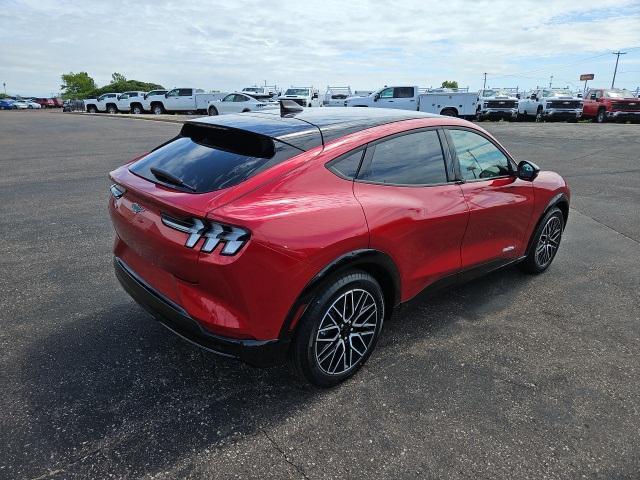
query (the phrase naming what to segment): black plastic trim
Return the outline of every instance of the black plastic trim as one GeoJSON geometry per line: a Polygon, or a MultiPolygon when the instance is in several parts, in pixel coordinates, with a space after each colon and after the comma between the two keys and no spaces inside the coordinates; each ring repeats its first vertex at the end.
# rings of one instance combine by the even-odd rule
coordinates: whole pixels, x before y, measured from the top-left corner
{"type": "Polygon", "coordinates": [[[289,344],[289,339],[260,340],[240,339],[225,337],[213,334],[205,329],[179,305],[164,296],[148,284],[120,259],[115,256],[114,261],[115,275],[124,289],[130,296],[164,326],[185,340],[215,354],[238,359],[253,366],[264,367],[280,364],[286,360],[289,344]]]}
{"type": "MultiPolygon", "coordinates": [[[[279,337],[281,339],[290,339],[292,334],[291,330],[291,326],[297,314],[302,307],[308,305],[313,298],[317,286],[337,271],[348,268],[357,268],[358,266],[375,265],[383,269],[390,277],[393,284],[391,307],[398,305],[401,299],[401,292],[400,273],[394,261],[386,254],[378,250],[372,249],[360,249],[345,254],[332,261],[316,274],[307,284],[290,309],[288,314],[282,326],[279,337]]],[[[387,309],[390,313],[391,308],[387,309]]]]}

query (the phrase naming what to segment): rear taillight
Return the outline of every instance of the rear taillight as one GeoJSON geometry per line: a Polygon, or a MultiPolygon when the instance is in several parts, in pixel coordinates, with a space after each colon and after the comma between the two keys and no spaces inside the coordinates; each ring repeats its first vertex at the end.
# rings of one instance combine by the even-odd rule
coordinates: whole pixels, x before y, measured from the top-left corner
{"type": "Polygon", "coordinates": [[[242,228],[228,225],[218,222],[193,218],[187,220],[177,219],[168,215],[163,213],[161,216],[162,223],[168,227],[188,234],[185,247],[190,248],[194,248],[198,243],[201,238],[204,238],[201,248],[202,253],[212,253],[220,243],[224,246],[220,250],[220,255],[236,255],[244,245],[250,239],[250,232],[242,228]]]}
{"type": "Polygon", "coordinates": [[[126,191],[127,190],[123,187],[117,184],[114,184],[110,186],[110,192],[114,198],[118,199],[122,197],[126,191]]]}

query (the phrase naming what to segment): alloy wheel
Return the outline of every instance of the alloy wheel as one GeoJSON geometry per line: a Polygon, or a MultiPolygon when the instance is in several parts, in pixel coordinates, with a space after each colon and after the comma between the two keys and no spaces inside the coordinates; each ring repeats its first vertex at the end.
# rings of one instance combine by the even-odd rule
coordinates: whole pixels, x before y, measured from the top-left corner
{"type": "Polygon", "coordinates": [[[536,261],[540,267],[545,267],[552,261],[559,246],[562,233],[562,225],[560,220],[557,216],[553,216],[548,220],[543,229],[536,247],[535,256],[536,261]]]}
{"type": "Polygon", "coordinates": [[[368,291],[361,289],[353,289],[344,293],[334,301],[326,312],[318,328],[315,340],[315,356],[317,364],[324,373],[331,375],[340,375],[350,370],[366,355],[374,340],[380,318],[378,306],[374,298],[368,291]]]}

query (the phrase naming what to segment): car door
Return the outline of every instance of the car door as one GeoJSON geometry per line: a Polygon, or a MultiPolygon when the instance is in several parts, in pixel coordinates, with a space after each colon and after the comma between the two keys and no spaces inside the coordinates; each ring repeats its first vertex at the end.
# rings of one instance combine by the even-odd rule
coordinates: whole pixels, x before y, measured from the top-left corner
{"type": "Polygon", "coordinates": [[[404,291],[411,297],[433,282],[456,272],[460,267],[460,248],[468,217],[468,209],[460,187],[455,181],[448,151],[443,149],[444,141],[440,130],[432,128],[392,136],[368,145],[354,183],[354,194],[362,206],[370,232],[370,247],[389,254],[399,269],[404,291]]]}
{"type": "Polygon", "coordinates": [[[448,127],[446,131],[452,154],[456,164],[457,176],[469,210],[469,219],[461,249],[461,260],[463,269],[494,261],[507,262],[524,254],[528,240],[526,233],[533,213],[534,201],[533,183],[519,179],[516,175],[517,167],[504,150],[488,137],[477,131],[462,127],[448,127]]]}
{"type": "Polygon", "coordinates": [[[176,111],[180,110],[179,103],[180,99],[179,98],[179,93],[180,89],[173,89],[166,93],[166,97],[164,100],[164,105],[166,110],[172,111],[176,111]]]}
{"type": "Polygon", "coordinates": [[[184,89],[182,88],[178,90],[177,103],[178,105],[177,110],[184,111],[195,110],[195,98],[194,94],[193,89],[184,89]]]}
{"type": "Polygon", "coordinates": [[[589,90],[585,95],[583,99],[583,116],[590,117],[594,117],[597,110],[596,105],[597,104],[596,99],[596,90],[589,90]]]}
{"type": "Polygon", "coordinates": [[[217,109],[219,114],[225,114],[234,113],[234,106],[235,94],[229,94],[222,98],[222,100],[215,105],[217,109]]]}
{"type": "Polygon", "coordinates": [[[234,103],[233,101],[234,108],[234,112],[241,113],[247,109],[251,110],[250,99],[246,95],[240,94],[235,94],[234,103]]]}

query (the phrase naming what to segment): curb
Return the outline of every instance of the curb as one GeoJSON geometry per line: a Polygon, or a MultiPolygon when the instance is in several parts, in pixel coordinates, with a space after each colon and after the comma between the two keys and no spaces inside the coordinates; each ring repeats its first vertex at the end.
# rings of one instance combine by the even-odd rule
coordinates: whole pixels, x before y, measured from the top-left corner
{"type": "Polygon", "coordinates": [[[69,114],[83,116],[87,116],[103,118],[121,118],[138,120],[170,123],[181,124],[191,119],[201,117],[199,116],[185,116],[185,118],[169,118],[148,114],[150,115],[142,114],[137,115],[131,114],[117,114],[101,113],[73,112],[56,112],[58,113],[67,115],[69,114]]]}

